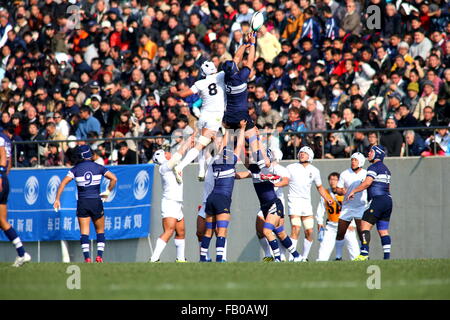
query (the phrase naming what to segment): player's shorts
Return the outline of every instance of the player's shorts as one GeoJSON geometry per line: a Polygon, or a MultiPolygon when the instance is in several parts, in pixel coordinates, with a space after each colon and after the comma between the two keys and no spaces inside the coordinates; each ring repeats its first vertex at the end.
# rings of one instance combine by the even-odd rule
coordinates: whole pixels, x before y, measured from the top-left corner
{"type": "Polygon", "coordinates": [[[235,130],[240,128],[240,121],[242,120],[246,120],[247,122],[245,130],[249,130],[256,126],[254,124],[252,119],[248,113],[249,112],[225,112],[225,114],[223,118],[223,123],[225,124],[225,128],[228,129],[233,129],[235,130]]]}
{"type": "Polygon", "coordinates": [[[262,205],[260,209],[261,212],[265,220],[268,214],[275,214],[279,216],[281,217],[279,218],[284,218],[284,208],[282,203],[280,199],[277,198],[275,201],[266,205],[262,205]]]}
{"type": "Polygon", "coordinates": [[[289,215],[302,216],[313,216],[313,210],[310,199],[298,198],[288,198],[288,205],[289,215]]]}
{"type": "Polygon", "coordinates": [[[205,212],[206,206],[206,202],[203,202],[198,211],[198,216],[199,216],[204,219],[206,218],[206,214],[205,212]]]}
{"type": "Polygon", "coordinates": [[[383,195],[381,196],[377,196],[372,198],[369,208],[365,211],[362,220],[366,221],[373,225],[380,221],[385,221],[389,223],[393,205],[392,201],[392,197],[388,195],[383,195]]]}
{"type": "Polygon", "coordinates": [[[202,112],[200,117],[198,121],[197,122],[197,128],[201,130],[205,128],[216,132],[219,130],[222,125],[222,123],[223,113],[219,112],[218,113],[212,112],[202,112]]]}
{"type": "Polygon", "coordinates": [[[10,188],[9,187],[9,182],[8,178],[6,174],[2,173],[1,175],[0,173],[2,180],[2,190],[0,193],[0,204],[7,204],[8,199],[9,195],[10,188]]]}
{"type": "Polygon", "coordinates": [[[350,222],[351,221],[354,219],[358,219],[361,220],[362,218],[366,207],[353,208],[344,206],[341,210],[341,215],[340,213],[339,219],[350,222]]]}
{"type": "Polygon", "coordinates": [[[104,214],[103,201],[99,198],[84,198],[82,199],[78,199],[77,204],[77,209],[76,216],[82,218],[86,218],[90,217],[94,221],[102,217],[104,214]]]}
{"type": "Polygon", "coordinates": [[[184,217],[182,210],[183,206],[182,202],[174,200],[166,199],[163,198],[161,201],[161,214],[163,219],[166,218],[174,218],[178,220],[176,221],[181,221],[184,217]]]}
{"type": "Polygon", "coordinates": [[[208,196],[205,208],[205,213],[209,215],[216,215],[226,213],[231,213],[231,203],[232,201],[231,197],[226,196],[218,193],[212,193],[208,196]]]}

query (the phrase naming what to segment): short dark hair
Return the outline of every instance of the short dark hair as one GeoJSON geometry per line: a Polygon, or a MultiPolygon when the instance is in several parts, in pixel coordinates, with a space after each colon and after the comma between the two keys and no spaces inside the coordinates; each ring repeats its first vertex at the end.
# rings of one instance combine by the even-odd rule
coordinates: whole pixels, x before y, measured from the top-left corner
{"type": "Polygon", "coordinates": [[[339,180],[340,174],[337,172],[331,172],[328,176],[328,180],[330,180],[330,178],[334,176],[338,178],[339,180]]]}

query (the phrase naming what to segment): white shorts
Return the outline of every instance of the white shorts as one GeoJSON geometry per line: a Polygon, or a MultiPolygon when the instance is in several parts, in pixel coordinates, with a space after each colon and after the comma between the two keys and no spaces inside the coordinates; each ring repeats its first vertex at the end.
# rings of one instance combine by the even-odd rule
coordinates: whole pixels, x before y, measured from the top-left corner
{"type": "Polygon", "coordinates": [[[289,215],[302,216],[313,216],[313,210],[310,199],[296,198],[288,198],[288,209],[289,215]]]}
{"type": "Polygon", "coordinates": [[[355,208],[344,207],[341,209],[341,213],[339,218],[345,221],[352,221],[352,219],[362,219],[365,209],[365,207],[355,208]]]}
{"type": "Polygon", "coordinates": [[[206,219],[206,215],[205,210],[206,206],[206,202],[202,203],[201,207],[198,211],[198,216],[203,217],[201,218],[206,219]]]}
{"type": "Polygon", "coordinates": [[[161,204],[161,208],[162,218],[174,218],[178,220],[176,221],[181,221],[184,217],[182,210],[183,206],[182,202],[180,201],[171,200],[167,199],[162,199],[161,204]]]}
{"type": "Polygon", "coordinates": [[[197,122],[197,128],[201,130],[205,128],[216,132],[219,130],[222,125],[222,123],[223,113],[206,112],[202,112],[200,118],[197,122]]]}

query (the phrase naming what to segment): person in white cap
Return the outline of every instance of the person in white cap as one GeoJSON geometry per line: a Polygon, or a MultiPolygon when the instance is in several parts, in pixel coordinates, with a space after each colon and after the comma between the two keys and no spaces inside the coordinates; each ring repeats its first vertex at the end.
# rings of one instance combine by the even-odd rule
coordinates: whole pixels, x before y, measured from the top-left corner
{"type": "Polygon", "coordinates": [[[336,238],[336,258],[338,259],[342,257],[342,249],[345,242],[345,237],[348,228],[353,219],[355,220],[360,240],[361,238],[361,220],[368,204],[367,199],[367,191],[360,192],[352,199],[348,199],[348,195],[366,179],[367,171],[361,167],[363,167],[366,159],[362,153],[356,152],[351,157],[351,167],[341,173],[336,189],[336,193],[340,195],[345,195],[345,200],[343,203],[338,223],[338,228],[336,238]]]}
{"type": "Polygon", "coordinates": [[[175,242],[177,258],[175,262],[186,262],[185,257],[185,225],[184,216],[182,211],[183,205],[183,184],[179,184],[176,180],[173,169],[181,159],[184,153],[190,146],[193,141],[192,136],[184,142],[183,142],[177,152],[173,154],[162,149],[156,151],[152,158],[153,163],[159,165],[159,172],[161,176],[162,189],[163,189],[161,204],[161,212],[162,216],[163,232],[157,240],[156,245],[149,262],[158,262],[163,251],[171,237],[175,232],[175,242]]]}
{"type": "Polygon", "coordinates": [[[198,94],[202,100],[202,105],[200,118],[197,125],[200,132],[200,136],[194,148],[189,151],[181,162],[173,169],[176,176],[178,183],[182,183],[182,170],[195,159],[198,157],[199,163],[199,180],[203,182],[205,175],[205,159],[204,150],[211,142],[213,138],[221,127],[223,115],[225,110],[225,84],[224,79],[225,73],[222,71],[218,72],[216,67],[212,61],[205,61],[201,66],[201,71],[206,77],[195,82],[191,88],[179,92],[174,87],[171,92],[183,98],[194,94],[198,94]]]}
{"type": "Polygon", "coordinates": [[[288,196],[288,200],[289,216],[291,224],[291,238],[294,245],[296,247],[299,235],[301,225],[303,223],[305,235],[302,258],[306,262],[313,242],[313,229],[314,225],[313,212],[311,202],[311,186],[314,183],[320,195],[324,198],[327,203],[332,204],[333,200],[327,193],[324,187],[323,187],[319,169],[311,164],[314,158],[314,152],[309,146],[303,146],[298,153],[299,162],[287,166],[289,191],[288,196]]]}

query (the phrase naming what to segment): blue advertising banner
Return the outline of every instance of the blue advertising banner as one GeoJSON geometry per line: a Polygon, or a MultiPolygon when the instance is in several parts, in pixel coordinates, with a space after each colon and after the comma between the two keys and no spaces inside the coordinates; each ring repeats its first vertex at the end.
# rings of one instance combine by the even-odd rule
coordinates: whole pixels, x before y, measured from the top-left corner
{"type": "MultiPolygon", "coordinates": [[[[25,170],[12,170],[9,175],[10,190],[8,204],[8,220],[18,233],[22,241],[79,240],[80,236],[79,224],[76,217],[77,197],[77,189],[75,181],[71,181],[64,190],[61,197],[61,208],[58,212],[54,212],[53,205],[57,190],[62,180],[68,173],[68,168],[61,169],[25,170]]],[[[104,203],[105,213],[105,238],[110,240],[148,237],[150,228],[151,201],[153,181],[153,164],[144,165],[132,165],[108,166],[107,168],[117,176],[118,182],[116,186],[104,203]]],[[[109,183],[109,179],[103,178],[101,185],[101,192],[105,191],[109,183]]],[[[95,240],[95,230],[91,222],[90,238],[95,240]]],[[[7,241],[6,235],[0,231],[0,241],[7,241]]]]}

